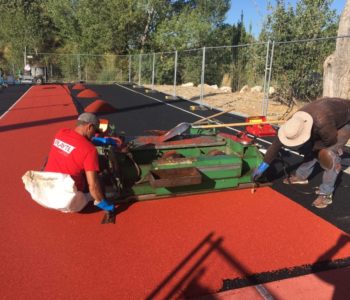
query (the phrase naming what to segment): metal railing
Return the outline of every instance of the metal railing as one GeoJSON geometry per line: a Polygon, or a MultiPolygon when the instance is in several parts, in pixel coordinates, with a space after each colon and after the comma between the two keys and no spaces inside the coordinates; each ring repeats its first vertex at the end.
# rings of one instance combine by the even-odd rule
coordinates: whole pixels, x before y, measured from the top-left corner
{"type": "MultiPolygon", "coordinates": [[[[293,98],[307,100],[321,95],[323,76],[323,64],[325,60],[335,49],[337,39],[346,39],[350,36],[297,40],[284,42],[271,41],[241,45],[229,46],[207,47],[178,51],[124,55],[57,54],[51,53],[25,53],[25,56],[34,56],[39,63],[46,67],[50,82],[71,82],[82,81],[96,83],[131,83],[149,88],[150,90],[159,89],[173,97],[179,96],[203,105],[217,107],[230,100],[228,95],[237,94],[231,100],[238,99],[237,95],[242,89],[248,91],[256,90],[261,98],[259,108],[254,108],[259,114],[268,115],[271,104],[271,89],[278,90],[278,103],[285,104],[293,98]],[[185,86],[192,86],[192,92],[189,96],[183,91],[185,86]],[[219,99],[226,95],[225,101],[208,101],[208,99],[219,99]]],[[[10,73],[17,74],[18,65],[14,65],[7,68],[10,73]]],[[[249,106],[249,96],[243,100],[245,105],[249,106]]]]}

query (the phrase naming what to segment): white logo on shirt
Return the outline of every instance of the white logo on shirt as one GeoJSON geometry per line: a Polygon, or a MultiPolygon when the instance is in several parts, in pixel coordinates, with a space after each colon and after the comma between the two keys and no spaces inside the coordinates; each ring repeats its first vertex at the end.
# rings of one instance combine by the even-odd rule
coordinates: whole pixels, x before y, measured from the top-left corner
{"type": "Polygon", "coordinates": [[[69,154],[75,149],[75,147],[64,142],[58,139],[55,139],[53,145],[59,149],[69,154]]]}

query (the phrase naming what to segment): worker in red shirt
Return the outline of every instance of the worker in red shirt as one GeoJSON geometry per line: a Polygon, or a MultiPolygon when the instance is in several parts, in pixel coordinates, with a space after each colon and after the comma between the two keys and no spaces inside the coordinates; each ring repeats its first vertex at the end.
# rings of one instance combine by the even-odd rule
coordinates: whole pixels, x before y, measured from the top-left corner
{"type": "Polygon", "coordinates": [[[99,169],[98,156],[97,151],[91,140],[99,130],[99,121],[95,114],[89,113],[83,113],[78,117],[75,129],[62,129],[55,135],[44,171],[61,173],[70,175],[74,181],[78,191],[85,192],[89,192],[94,200],[94,204],[103,210],[113,212],[115,208],[111,202],[105,199],[98,176],[99,169]]]}

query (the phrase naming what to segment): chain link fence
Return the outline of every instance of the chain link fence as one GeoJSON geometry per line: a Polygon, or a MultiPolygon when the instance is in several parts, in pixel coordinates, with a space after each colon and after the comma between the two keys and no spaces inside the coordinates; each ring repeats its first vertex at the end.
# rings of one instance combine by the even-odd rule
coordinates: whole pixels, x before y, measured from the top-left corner
{"type": "MultiPolygon", "coordinates": [[[[335,49],[337,37],[330,38],[299,40],[284,42],[272,41],[233,46],[208,47],[179,51],[125,55],[54,54],[50,53],[26,53],[23,61],[45,67],[49,82],[72,82],[83,81],[91,83],[131,83],[137,86],[142,86],[152,90],[159,90],[174,98],[178,96],[195,102],[200,106],[206,105],[224,110],[233,107],[239,113],[246,115],[258,114],[268,116],[280,106],[284,106],[283,110],[276,112],[279,117],[283,114],[298,101],[311,101],[322,94],[323,72],[323,64],[325,60],[335,49]]],[[[20,64],[18,59],[15,63],[9,64],[3,68],[4,73],[16,77],[23,68],[20,64]]]]}
{"type": "Polygon", "coordinates": [[[273,61],[271,73],[271,84],[279,90],[281,95],[280,99],[286,102],[291,98],[309,101],[319,96],[322,90],[323,74],[323,65],[326,59],[335,49],[336,38],[326,38],[324,39],[307,40],[286,42],[277,42],[273,43],[273,61]]]}

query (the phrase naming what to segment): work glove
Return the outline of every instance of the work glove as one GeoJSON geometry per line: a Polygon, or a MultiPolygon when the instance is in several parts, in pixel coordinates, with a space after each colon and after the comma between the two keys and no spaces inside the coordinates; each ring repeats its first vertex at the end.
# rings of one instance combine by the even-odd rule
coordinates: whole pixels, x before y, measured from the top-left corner
{"type": "Polygon", "coordinates": [[[115,211],[115,207],[113,203],[112,204],[109,200],[105,199],[103,199],[99,202],[94,204],[101,209],[106,211],[109,212],[113,212],[115,211]]]}
{"type": "Polygon", "coordinates": [[[257,167],[259,168],[255,168],[252,173],[251,178],[253,182],[257,181],[268,168],[269,166],[269,164],[265,162],[263,162],[257,167]]]}
{"type": "Polygon", "coordinates": [[[102,146],[111,145],[116,146],[116,143],[114,139],[109,137],[93,137],[91,140],[94,145],[98,146],[102,146]]]}

